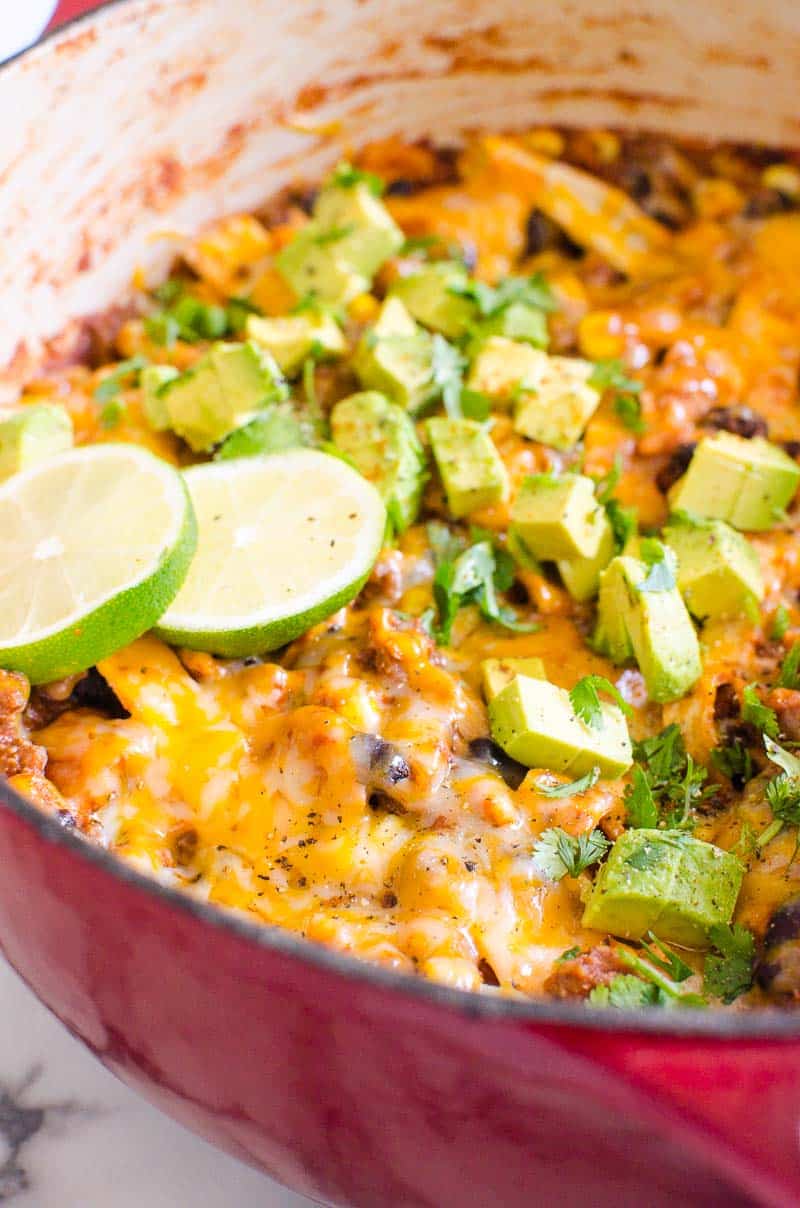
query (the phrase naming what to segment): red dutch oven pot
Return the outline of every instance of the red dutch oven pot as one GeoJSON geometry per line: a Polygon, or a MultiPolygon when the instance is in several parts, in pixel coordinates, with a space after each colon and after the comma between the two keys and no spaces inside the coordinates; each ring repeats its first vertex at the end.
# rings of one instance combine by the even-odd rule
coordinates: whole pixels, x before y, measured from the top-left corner
{"type": "MultiPolygon", "coordinates": [[[[800,1020],[791,1013],[618,1013],[563,1004],[473,996],[386,972],[168,890],[81,839],[0,784],[0,943],[7,958],[44,1002],[120,1077],[196,1132],[311,1197],[370,1208],[449,1208],[456,1205],[790,1205],[800,1202],[800,1020]]],[[[511,128],[541,121],[620,125],[782,143],[796,142],[795,82],[800,74],[800,18],[794,5],[753,6],[727,1],[616,4],[579,0],[548,12],[518,0],[328,1],[293,6],[270,0],[119,0],[71,25],[0,71],[0,111],[16,115],[0,136],[0,385],[9,390],[42,358],[64,356],[82,338],[79,318],[124,296],[134,265],[162,271],[175,248],[153,232],[193,228],[214,215],[253,207],[288,180],[318,174],[351,144],[394,132],[452,140],[469,127],[511,128]]]]}

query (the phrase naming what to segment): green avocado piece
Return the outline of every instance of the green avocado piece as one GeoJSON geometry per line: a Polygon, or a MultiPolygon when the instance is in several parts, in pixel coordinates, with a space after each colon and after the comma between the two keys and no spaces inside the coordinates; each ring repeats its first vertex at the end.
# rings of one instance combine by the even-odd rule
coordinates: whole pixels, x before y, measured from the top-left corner
{"type": "Polygon", "coordinates": [[[662,536],[676,555],[678,562],[677,581],[689,610],[700,621],[735,616],[750,611],[764,598],[764,587],[759,560],[755,550],[745,537],[722,521],[673,518],[662,536]]]}
{"type": "Polygon", "coordinates": [[[56,404],[28,404],[7,414],[6,418],[0,419],[0,482],[12,475],[50,458],[72,447],[73,441],[73,427],[71,417],[63,406],[56,404]]]}
{"type": "Polygon", "coordinates": [[[689,947],[708,947],[710,929],[716,925],[730,923],[742,883],[744,867],[736,856],[713,845],[696,839],[683,831],[628,829],[617,839],[605,864],[601,867],[583,915],[584,926],[629,939],[639,939],[652,930],[661,940],[689,947]]]}
{"type": "Polygon", "coordinates": [[[477,421],[436,417],[427,421],[426,428],[434,456],[444,487],[450,512],[456,520],[482,508],[507,500],[509,493],[509,480],[505,466],[486,428],[477,421]]]}
{"type": "Polygon", "coordinates": [[[598,594],[601,574],[614,555],[615,547],[613,531],[604,511],[601,526],[601,536],[595,556],[556,560],[556,565],[563,583],[572,598],[579,602],[586,602],[598,594]]]}
{"type": "Polygon", "coordinates": [[[688,691],[701,675],[702,665],[696,632],[677,585],[648,591],[643,585],[651,569],[638,559],[622,555],[613,559],[601,578],[595,646],[616,662],[623,662],[632,653],[638,664],[651,699],[663,703],[678,699],[688,691]]]}
{"type": "Polygon", "coordinates": [[[594,369],[590,362],[577,358],[553,356],[546,358],[546,364],[539,378],[521,389],[515,405],[514,420],[515,430],[527,437],[561,450],[571,450],[582,436],[588,422],[599,404],[602,395],[588,383],[594,369]]]}
{"type": "Polygon", "coordinates": [[[482,343],[492,337],[505,337],[513,341],[528,343],[539,349],[546,349],[549,341],[549,335],[546,317],[542,310],[521,302],[513,302],[497,314],[482,320],[474,325],[473,336],[470,347],[473,356],[479,351],[482,343]]]}
{"type": "Polygon", "coordinates": [[[626,622],[626,611],[635,606],[637,599],[635,588],[637,568],[631,564],[635,561],[623,555],[612,559],[599,577],[599,590],[596,627],[593,639],[595,649],[616,664],[621,664],[633,658],[634,654],[626,622]]]}
{"type": "Polygon", "coordinates": [[[287,398],[287,385],[271,355],[250,342],[240,343],[219,343],[211,346],[210,351],[191,368],[160,388],[159,395],[169,416],[169,426],[197,452],[207,451],[237,429],[250,422],[265,405],[287,398]]]}
{"type": "Polygon", "coordinates": [[[597,554],[608,523],[606,514],[595,498],[593,481],[585,476],[567,473],[560,475],[545,474],[529,476],[523,481],[511,508],[510,529],[536,558],[543,560],[594,558],[597,554]]]}
{"type": "Polygon", "coordinates": [[[487,703],[492,699],[518,675],[523,675],[536,679],[546,679],[544,662],[536,656],[524,658],[490,658],[482,660],[480,664],[484,696],[487,703]]]}
{"type": "Polygon", "coordinates": [[[332,436],[335,445],[347,455],[361,474],[375,485],[383,498],[396,532],[403,532],[417,517],[425,476],[425,455],[413,421],[407,412],[377,391],[368,391],[349,396],[336,404],[331,413],[332,436]]]}
{"type": "Polygon", "coordinates": [[[369,278],[357,270],[343,257],[339,246],[341,239],[336,231],[327,232],[317,223],[313,221],[299,231],[274,259],[277,268],[299,298],[310,296],[334,305],[345,305],[355,297],[369,290],[371,283],[369,278]]]}
{"type": "Polygon", "coordinates": [[[500,336],[491,336],[479,344],[467,382],[468,388],[485,395],[500,405],[512,405],[526,384],[533,388],[546,371],[547,355],[530,344],[500,336]]]}
{"type": "Polygon", "coordinates": [[[337,255],[355,271],[370,281],[385,262],[399,251],[405,241],[405,236],[383,203],[363,181],[351,186],[329,185],[320,191],[313,210],[313,220],[327,233],[342,232],[335,242],[337,255]]]}
{"type": "Polygon", "coordinates": [[[602,724],[591,728],[576,715],[567,691],[545,680],[518,674],[487,703],[493,740],[510,756],[528,767],[539,767],[582,776],[598,765],[603,778],[617,778],[631,766],[632,750],[625,717],[617,706],[601,701],[602,724]]]}
{"type": "Polygon", "coordinates": [[[414,318],[427,327],[451,339],[463,336],[477,316],[477,307],[471,299],[461,296],[457,291],[467,285],[469,277],[462,264],[451,261],[439,261],[424,266],[409,276],[398,279],[392,286],[390,295],[400,299],[414,318]]]}
{"type": "Polygon", "coordinates": [[[148,365],[140,371],[140,383],[143,393],[143,410],[148,423],[155,431],[162,431],[167,430],[171,427],[169,414],[161,392],[164,386],[179,376],[179,371],[171,365],[148,365]]]}
{"type": "Polygon", "coordinates": [[[723,520],[735,528],[747,531],[765,531],[775,526],[792,499],[800,482],[800,466],[779,447],[760,437],[748,439],[723,431],[705,438],[699,443],[685,474],[669,491],[669,501],[673,511],[680,510],[706,518],[723,520]]]}
{"type": "Polygon", "coordinates": [[[292,378],[300,369],[304,362],[312,354],[318,359],[339,357],[346,352],[345,338],[337,322],[330,314],[312,308],[297,314],[272,318],[249,315],[246,324],[246,334],[248,338],[272,355],[283,373],[292,378]]]}
{"type": "Polygon", "coordinates": [[[220,461],[244,457],[263,455],[306,446],[310,443],[306,428],[289,403],[277,403],[265,409],[263,413],[249,423],[231,433],[222,443],[214,454],[214,460],[220,461]]]}
{"type": "Polygon", "coordinates": [[[416,413],[424,408],[435,392],[432,371],[433,344],[431,334],[418,326],[399,298],[390,297],[385,300],[375,324],[361,338],[352,363],[360,382],[364,388],[380,391],[410,412],[416,413]]]}

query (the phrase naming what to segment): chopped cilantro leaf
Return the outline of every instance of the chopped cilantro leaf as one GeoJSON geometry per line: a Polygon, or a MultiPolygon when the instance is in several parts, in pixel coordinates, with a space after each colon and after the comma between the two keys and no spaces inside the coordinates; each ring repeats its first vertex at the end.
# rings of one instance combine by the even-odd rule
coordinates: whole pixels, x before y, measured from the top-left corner
{"type": "Polygon", "coordinates": [[[774,640],[779,641],[783,639],[790,625],[790,620],[788,611],[784,605],[780,604],[774,613],[770,633],[770,637],[774,640]]]}
{"type": "MultiPolygon", "coordinates": [[[[762,848],[783,829],[784,825],[800,826],[800,759],[773,741],[769,736],[764,735],[764,744],[768,758],[782,769],[781,773],[768,782],[765,789],[765,798],[773,813],[773,820],[758,837],[755,847],[762,848]]],[[[798,842],[800,845],[800,832],[798,832],[798,842]]]]}
{"type": "Polygon", "coordinates": [[[697,765],[687,753],[679,727],[673,723],[656,736],[634,743],[635,767],[625,797],[629,823],[633,826],[651,828],[661,823],[672,829],[679,829],[690,824],[693,810],[702,801],[718,791],[717,786],[704,787],[707,776],[706,769],[697,765]]]}
{"type": "Polygon", "coordinates": [[[750,931],[738,924],[732,926],[719,924],[710,929],[709,935],[716,952],[708,954],[705,961],[703,986],[706,993],[729,1004],[751,987],[755,954],[754,938],[750,931]]]}
{"type": "Polygon", "coordinates": [[[705,1000],[701,995],[685,991],[682,987],[682,983],[693,972],[671,950],[667,949],[660,940],[656,940],[660,951],[656,955],[650,945],[644,942],[643,947],[650,959],[646,960],[628,948],[618,947],[615,950],[623,963],[637,975],[653,985],[658,994],[653,1001],[661,1006],[701,1007],[705,1006],[705,1000]]]}
{"type": "Polygon", "coordinates": [[[693,971],[676,953],[666,945],[650,930],[647,935],[647,940],[641,940],[641,945],[648,955],[649,961],[675,982],[680,983],[684,981],[692,975],[693,971]]]}
{"type": "Polygon", "coordinates": [[[780,687],[792,689],[800,688],[800,641],[794,643],[783,661],[777,682],[780,687]]]}
{"type": "Polygon", "coordinates": [[[497,316],[514,303],[522,304],[544,311],[552,311],[556,309],[556,303],[549,285],[541,272],[526,278],[509,276],[501,280],[496,287],[472,279],[462,285],[456,284],[449,287],[450,292],[469,299],[474,302],[479,314],[483,319],[497,316]]]}
{"type": "Polygon", "coordinates": [[[734,787],[741,789],[753,776],[753,769],[752,758],[749,750],[739,742],[734,742],[730,747],[716,747],[711,752],[711,760],[715,767],[724,775],[730,779],[734,787]]]}
{"type": "Polygon", "coordinates": [[[623,506],[615,499],[609,499],[604,506],[613,532],[615,547],[618,552],[623,550],[629,539],[635,535],[638,527],[637,513],[635,508],[628,508],[623,506]]]}
{"type": "Polygon", "coordinates": [[[661,996],[657,986],[629,973],[615,975],[609,983],[593,987],[588,997],[588,1002],[594,1006],[602,1006],[620,1009],[633,1009],[646,1006],[661,1005],[661,996]]]}
{"type": "Polygon", "coordinates": [[[586,869],[601,860],[612,845],[598,828],[589,833],[578,836],[571,835],[559,827],[545,829],[534,847],[533,854],[534,863],[540,872],[549,879],[557,881],[567,875],[576,877],[586,869]]]}
{"type": "Polygon", "coordinates": [[[465,549],[452,538],[449,542],[439,530],[447,527],[428,525],[428,532],[437,562],[433,583],[433,591],[436,608],[435,617],[430,619],[431,632],[439,644],[447,645],[451,641],[452,627],[459,609],[469,604],[476,604],[484,618],[516,631],[531,632],[538,628],[538,622],[522,622],[512,608],[499,605],[497,591],[508,590],[514,570],[508,552],[496,548],[490,539],[484,538],[465,549]]]}
{"type": "Polygon", "coordinates": [[[609,358],[595,362],[592,373],[588,380],[589,384],[598,390],[602,391],[612,389],[631,394],[638,394],[642,388],[641,383],[629,377],[622,361],[618,358],[609,358]]]}
{"type": "Polygon", "coordinates": [[[621,477],[623,469],[622,456],[618,453],[610,470],[600,478],[595,481],[595,494],[598,501],[601,505],[606,505],[612,497],[621,477]]]}
{"type": "Polygon", "coordinates": [[[321,230],[312,236],[312,242],[317,245],[324,246],[341,241],[353,232],[356,227],[352,222],[341,226],[321,230]]]}
{"type": "Polygon", "coordinates": [[[93,396],[96,401],[102,404],[110,402],[123,389],[127,379],[138,379],[139,372],[149,364],[148,358],[138,355],[129,359],[119,362],[112,372],[103,378],[94,391],[93,396]]]}
{"type": "Polygon", "coordinates": [[[640,558],[648,568],[648,572],[645,577],[637,586],[638,592],[657,592],[671,590],[675,585],[675,559],[671,551],[655,538],[644,538],[640,543],[640,558]]]}
{"type": "Polygon", "coordinates": [[[556,963],[559,963],[571,960],[580,955],[581,950],[579,946],[576,945],[562,952],[556,959],[556,963]]]}
{"type": "Polygon", "coordinates": [[[363,182],[375,196],[379,197],[383,194],[385,186],[383,180],[374,173],[358,169],[346,161],[341,161],[334,170],[330,179],[330,185],[341,188],[352,188],[363,182]]]}
{"type": "Polygon", "coordinates": [[[743,690],[742,719],[753,725],[764,734],[773,739],[777,738],[779,733],[779,727],[776,714],[772,709],[762,703],[758,695],[757,689],[754,684],[747,684],[743,690]]]}
{"type": "Polygon", "coordinates": [[[569,693],[571,703],[576,715],[590,727],[599,728],[602,724],[602,714],[599,693],[602,692],[611,696],[620,709],[627,715],[631,715],[631,708],[621,695],[616,687],[606,678],[598,675],[589,675],[581,679],[569,693]]]}
{"type": "Polygon", "coordinates": [[[659,812],[651,786],[645,773],[641,767],[635,766],[632,772],[631,784],[627,787],[624,799],[629,824],[633,827],[651,829],[658,825],[659,817],[659,812]]]}
{"type": "Polygon", "coordinates": [[[446,413],[451,418],[462,418],[463,414],[461,401],[463,385],[463,374],[466,363],[459,350],[437,333],[433,337],[431,370],[433,382],[440,392],[446,413]]]}
{"type": "Polygon", "coordinates": [[[625,428],[637,435],[643,435],[647,430],[647,426],[642,416],[641,401],[633,394],[619,394],[615,397],[613,405],[615,413],[625,428]]]}
{"type": "Polygon", "coordinates": [[[578,795],[591,789],[597,782],[600,776],[600,768],[595,766],[582,777],[571,782],[554,785],[548,785],[540,779],[536,784],[536,791],[541,795],[548,798],[566,798],[578,795]]]}
{"type": "Polygon", "coordinates": [[[116,398],[112,398],[103,405],[100,412],[100,418],[101,424],[104,429],[112,429],[117,427],[125,416],[127,408],[123,400],[116,398]]]}

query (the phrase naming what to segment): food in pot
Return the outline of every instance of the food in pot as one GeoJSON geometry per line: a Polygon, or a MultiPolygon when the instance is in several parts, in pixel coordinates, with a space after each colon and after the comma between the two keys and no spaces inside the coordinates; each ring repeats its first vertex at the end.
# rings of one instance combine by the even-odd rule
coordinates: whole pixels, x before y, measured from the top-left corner
{"type": "Polygon", "coordinates": [[[167,282],[144,289],[111,341],[94,340],[94,360],[41,371],[0,425],[0,771],[16,789],[96,842],[170,885],[368,961],[485,994],[571,998],[610,1008],[702,1009],[800,1001],[795,918],[800,867],[800,561],[797,543],[800,263],[800,161],[754,148],[683,144],[600,131],[477,137],[457,154],[384,142],[341,164],[315,194],[299,184],[257,215],[225,218],[187,243],[167,282]]]}

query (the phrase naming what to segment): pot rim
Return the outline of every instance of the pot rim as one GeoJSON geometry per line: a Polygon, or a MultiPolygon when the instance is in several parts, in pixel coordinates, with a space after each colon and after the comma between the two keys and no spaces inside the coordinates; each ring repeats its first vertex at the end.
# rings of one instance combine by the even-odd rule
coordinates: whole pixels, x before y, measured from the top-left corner
{"type": "MultiPolygon", "coordinates": [[[[58,818],[30,802],[0,778],[0,807],[7,808],[46,843],[63,848],[76,858],[98,867],[108,876],[219,931],[227,932],[261,949],[272,950],[344,978],[451,1009],[464,1017],[577,1028],[589,1032],[641,1032],[672,1037],[707,1037],[724,1041],[747,1039],[787,1040],[800,1038],[800,1012],[782,1008],[757,1008],[749,1011],[637,1009],[625,1011],[545,999],[521,999],[455,989],[409,974],[397,972],[336,951],[274,924],[250,921],[246,916],[202,900],[182,890],[164,884],[78,833],[66,828],[58,818]]],[[[99,23],[116,7],[132,7],[147,0],[105,0],[96,7],[46,31],[37,42],[13,55],[0,66],[0,74],[26,56],[46,51],[48,43],[67,32],[99,23]]]]}

